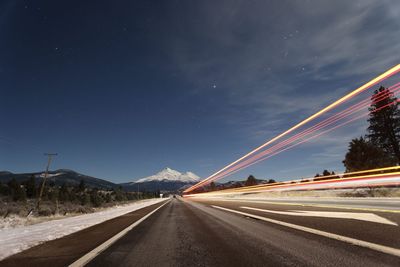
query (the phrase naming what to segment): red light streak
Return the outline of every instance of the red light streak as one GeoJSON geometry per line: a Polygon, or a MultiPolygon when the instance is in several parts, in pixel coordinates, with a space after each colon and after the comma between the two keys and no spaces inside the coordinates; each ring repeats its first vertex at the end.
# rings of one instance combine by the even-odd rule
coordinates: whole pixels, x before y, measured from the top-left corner
{"type": "MultiPolygon", "coordinates": [[[[349,108],[349,112],[345,112],[344,116],[340,116],[331,120],[333,116],[324,121],[320,123],[319,127],[315,127],[319,125],[318,124],[286,140],[281,142],[262,152],[236,165],[222,173],[212,179],[217,180],[237,172],[238,171],[260,162],[264,160],[280,153],[288,150],[294,147],[326,133],[336,129],[356,120],[368,115],[369,112],[348,121],[344,123],[340,124],[329,130],[322,132],[321,133],[303,140],[295,144],[281,150],[277,150],[287,145],[293,143],[298,140],[323,128],[355,112],[356,112],[369,105],[367,101],[366,105],[360,106],[358,109],[352,110],[354,106],[356,106],[365,101],[365,100],[349,108]],[[257,160],[261,157],[272,152],[272,154],[260,160],[257,160]],[[253,162],[254,160],[258,161],[253,162]],[[236,171],[234,170],[239,169],[236,171]]],[[[383,94],[379,100],[377,97],[373,103],[377,103],[385,99],[390,94],[386,94],[384,97],[383,94]]],[[[399,91],[400,87],[397,87],[397,88],[391,92],[399,91]]],[[[380,108],[383,108],[393,104],[393,102],[389,104],[380,108]]]]}
{"type": "MultiPolygon", "coordinates": [[[[328,131],[325,131],[315,136],[313,136],[293,145],[279,151],[277,150],[298,140],[319,130],[331,124],[332,124],[345,117],[361,110],[369,105],[370,97],[344,110],[321,122],[275,145],[261,153],[250,158],[236,165],[214,177],[209,182],[216,180],[235,173],[243,169],[260,162],[264,160],[294,147],[321,135],[331,131],[335,129],[351,122],[364,116],[365,114],[347,122],[339,125],[333,128],[328,131]],[[259,158],[271,152],[275,152],[270,155],[259,160],[259,158]]],[[[388,88],[391,92],[387,93],[375,98],[371,103],[377,103],[385,99],[390,95],[396,93],[400,88],[400,83],[395,84],[395,85],[388,88]]]]}
{"type": "Polygon", "coordinates": [[[323,114],[339,105],[355,96],[371,87],[379,82],[384,80],[400,71],[400,63],[384,73],[375,78],[358,88],[346,95],[324,108],[297,124],[260,146],[254,149],[248,153],[237,160],[229,164],[220,170],[213,174],[208,177],[202,181],[185,190],[184,193],[189,192],[203,185],[212,181],[214,177],[221,173],[232,166],[258,151],[275,141],[292,132],[307,123],[313,120],[323,114]]]}
{"type": "MultiPolygon", "coordinates": [[[[259,193],[269,191],[279,191],[302,190],[315,189],[326,189],[349,188],[377,187],[380,186],[396,186],[400,185],[400,172],[393,172],[395,173],[374,174],[370,175],[356,176],[345,178],[338,178],[320,181],[314,181],[300,182],[292,183],[295,181],[288,181],[283,184],[269,184],[236,188],[189,195],[185,196],[206,196],[204,197],[242,193],[259,193]]],[[[383,169],[399,168],[396,165],[395,167],[383,168],[383,169]]],[[[376,169],[368,171],[375,171],[380,169],[376,169]]]]}

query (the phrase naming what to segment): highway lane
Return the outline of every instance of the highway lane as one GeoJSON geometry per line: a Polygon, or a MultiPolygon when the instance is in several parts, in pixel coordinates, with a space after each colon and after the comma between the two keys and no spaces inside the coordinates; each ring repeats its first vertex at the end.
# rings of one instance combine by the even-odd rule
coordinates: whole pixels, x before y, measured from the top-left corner
{"type": "Polygon", "coordinates": [[[360,209],[357,205],[353,210],[348,205],[346,209],[331,206],[293,205],[293,203],[286,204],[260,201],[253,202],[249,201],[229,201],[198,199],[194,199],[195,203],[200,203],[211,207],[216,206],[264,217],[271,219],[294,224],[348,237],[400,249],[400,213],[396,210],[388,210],[386,206],[380,212],[376,207],[371,211],[367,209],[360,209]]]}
{"type": "Polygon", "coordinates": [[[221,198],[215,197],[214,200],[237,201],[245,202],[249,201],[252,202],[286,204],[288,204],[318,206],[338,207],[356,209],[365,209],[390,210],[396,210],[400,212],[400,198],[364,198],[322,197],[272,197],[268,198],[246,197],[241,197],[221,198]]]}
{"type": "MultiPolygon", "coordinates": [[[[400,247],[399,227],[395,224],[400,224],[400,214],[383,212],[378,215],[386,223],[349,219],[317,217],[307,217],[276,214],[242,208],[244,204],[248,207],[285,212],[289,210],[299,210],[299,207],[271,204],[231,202],[210,200],[182,199],[174,199],[156,213],[143,222],[91,261],[88,266],[248,266],[400,266],[400,258],[389,253],[382,252],[318,235],[223,210],[218,207],[254,214],[261,217],[282,221],[363,241],[367,241],[380,246],[389,247],[397,251],[400,247]]],[[[300,207],[309,211],[322,212],[321,208],[313,207],[300,207]]],[[[334,209],[335,212],[350,212],[342,210],[334,209]]]]}

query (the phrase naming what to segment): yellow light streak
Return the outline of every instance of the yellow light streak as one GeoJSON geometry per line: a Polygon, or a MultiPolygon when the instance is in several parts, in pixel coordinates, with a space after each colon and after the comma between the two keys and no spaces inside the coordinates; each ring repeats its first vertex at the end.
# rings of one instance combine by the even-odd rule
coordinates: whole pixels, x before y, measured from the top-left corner
{"type": "MultiPolygon", "coordinates": [[[[339,181],[354,180],[354,179],[359,180],[369,178],[376,178],[388,176],[400,175],[400,172],[393,172],[391,173],[375,174],[359,176],[355,176],[343,178],[339,178],[317,181],[311,181],[299,183],[292,184],[290,183],[294,181],[289,181],[283,184],[274,183],[277,185],[271,184],[266,184],[255,186],[248,186],[237,188],[233,188],[215,191],[195,194],[187,195],[188,196],[198,196],[202,195],[209,196],[223,195],[235,193],[253,193],[260,192],[266,189],[270,189],[284,187],[292,185],[297,185],[318,184],[322,183],[339,181]]],[[[389,168],[379,168],[381,169],[368,170],[371,172],[380,170],[385,169],[387,170],[389,168]]],[[[399,169],[400,167],[399,165],[394,169],[399,169]]],[[[354,173],[360,173],[359,171],[354,173]]],[[[300,179],[295,181],[301,181],[300,179]]],[[[394,167],[389,167],[392,168],[394,167]]],[[[365,172],[367,171],[362,171],[365,172]]]]}
{"type": "Polygon", "coordinates": [[[275,141],[279,139],[297,129],[307,123],[318,117],[324,113],[330,110],[351,98],[367,89],[383,79],[387,78],[400,71],[400,63],[378,76],[351,92],[324,108],[302,121],[289,129],[278,135],[262,145],[254,149],[245,155],[221,169],[202,181],[185,190],[184,193],[189,192],[203,184],[209,180],[223,171],[244,159],[249,156],[265,147],[275,141]]]}
{"type": "MultiPolygon", "coordinates": [[[[272,185],[284,183],[289,184],[293,182],[300,182],[305,180],[316,179],[322,179],[341,176],[343,178],[338,178],[342,180],[344,180],[343,176],[347,176],[351,175],[367,173],[372,172],[376,172],[383,171],[400,169],[400,166],[392,166],[390,167],[386,167],[373,169],[361,171],[352,172],[344,173],[340,173],[332,175],[323,176],[315,177],[311,177],[294,180],[285,181],[273,183],[257,185],[242,187],[239,188],[252,188],[263,187],[267,185],[272,186],[272,185]]],[[[390,174],[392,173],[388,173],[386,174],[390,174]]]]}

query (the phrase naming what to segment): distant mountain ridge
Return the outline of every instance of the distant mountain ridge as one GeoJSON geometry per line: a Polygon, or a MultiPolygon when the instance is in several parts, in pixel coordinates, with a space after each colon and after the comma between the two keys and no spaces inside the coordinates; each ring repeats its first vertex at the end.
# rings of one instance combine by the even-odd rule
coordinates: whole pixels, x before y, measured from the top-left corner
{"type": "MultiPolygon", "coordinates": [[[[67,169],[60,169],[53,171],[49,171],[47,182],[49,183],[53,183],[60,186],[64,183],[71,186],[78,186],[82,179],[89,188],[109,189],[121,187],[127,191],[138,191],[136,190],[145,191],[155,191],[174,192],[194,184],[200,180],[200,177],[191,172],[186,172],[182,173],[167,167],[154,175],[142,178],[136,181],[118,184],[102,179],[86,175],[67,169]]],[[[27,180],[34,176],[38,184],[44,176],[44,172],[20,173],[14,173],[7,171],[0,171],[0,182],[6,183],[7,182],[14,178],[19,182],[22,182],[27,180]]]]}
{"type": "MultiPolygon", "coordinates": [[[[74,186],[78,185],[82,179],[88,187],[103,189],[110,189],[118,187],[119,185],[106,180],[93,177],[87,175],[81,174],[72,170],[64,169],[60,169],[53,171],[49,171],[48,178],[48,182],[52,182],[58,185],[66,184],[74,186]]],[[[7,182],[14,178],[19,182],[25,181],[29,179],[33,175],[37,181],[41,180],[44,176],[44,172],[22,173],[17,174],[6,171],[0,171],[0,182],[7,182]]]]}

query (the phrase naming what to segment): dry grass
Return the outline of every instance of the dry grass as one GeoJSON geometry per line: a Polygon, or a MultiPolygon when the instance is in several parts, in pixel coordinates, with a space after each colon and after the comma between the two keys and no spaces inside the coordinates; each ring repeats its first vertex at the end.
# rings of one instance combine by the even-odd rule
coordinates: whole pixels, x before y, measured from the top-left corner
{"type": "Polygon", "coordinates": [[[57,208],[56,203],[49,201],[43,201],[39,212],[35,212],[36,200],[30,199],[25,202],[19,202],[9,201],[4,197],[0,199],[0,229],[26,225],[29,225],[57,219],[79,215],[104,210],[111,207],[125,205],[136,201],[136,200],[120,202],[104,203],[101,207],[95,208],[88,205],[82,205],[70,202],[60,203],[57,208]]]}
{"type": "Polygon", "coordinates": [[[52,216],[66,216],[80,214],[90,213],[118,205],[122,205],[134,202],[136,200],[119,202],[103,203],[101,207],[96,208],[90,205],[80,205],[80,204],[71,202],[59,203],[58,204],[51,201],[43,201],[40,206],[40,210],[36,211],[36,199],[29,199],[25,202],[17,201],[19,202],[11,201],[5,197],[1,197],[0,200],[0,218],[6,218],[9,216],[29,217],[52,216]]]}

